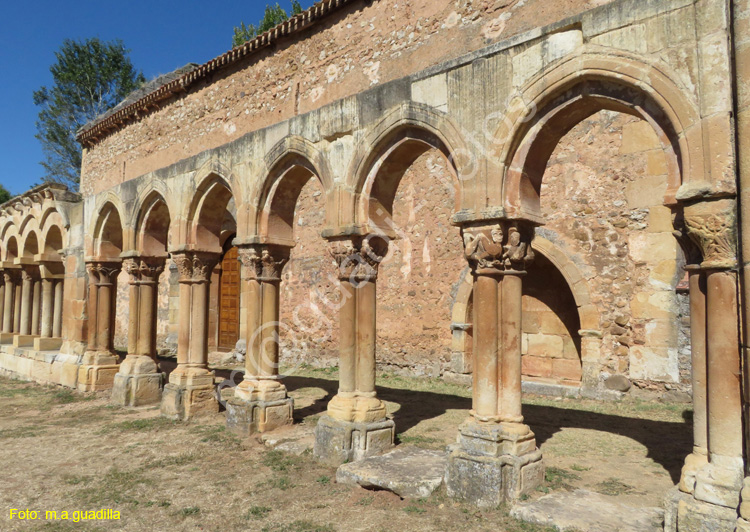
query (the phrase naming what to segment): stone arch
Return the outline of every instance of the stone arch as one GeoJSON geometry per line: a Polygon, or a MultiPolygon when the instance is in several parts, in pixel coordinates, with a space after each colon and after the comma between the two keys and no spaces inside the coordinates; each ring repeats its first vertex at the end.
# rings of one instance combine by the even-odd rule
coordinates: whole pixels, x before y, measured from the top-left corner
{"type": "Polygon", "coordinates": [[[468,200],[464,194],[462,183],[463,179],[470,177],[477,171],[469,161],[473,161],[457,128],[446,115],[429,106],[413,103],[409,103],[389,110],[361,142],[349,173],[354,181],[350,185],[354,193],[351,217],[353,224],[369,232],[373,230],[390,234],[392,230],[385,221],[390,217],[396,191],[404,173],[415,160],[431,148],[441,152],[449,164],[455,196],[455,211],[459,211],[468,200]]]}
{"type": "Polygon", "coordinates": [[[92,233],[94,238],[92,249],[94,257],[98,259],[118,259],[123,250],[124,242],[124,235],[121,212],[114,203],[107,201],[100,210],[95,222],[94,230],[92,233]]]}
{"type": "Polygon", "coordinates": [[[32,229],[28,231],[24,238],[21,252],[21,256],[25,258],[32,259],[40,253],[40,241],[37,230],[32,229]]]}
{"type": "Polygon", "coordinates": [[[197,187],[193,198],[190,204],[187,219],[187,244],[193,249],[220,253],[228,233],[236,233],[237,222],[236,217],[237,211],[233,191],[227,181],[218,174],[210,173],[197,187]]]}
{"type": "Polygon", "coordinates": [[[42,229],[42,252],[46,254],[58,254],[58,252],[66,247],[66,242],[67,232],[64,218],[61,215],[55,208],[48,208],[44,213],[40,225],[42,229]]]}
{"type": "Polygon", "coordinates": [[[330,221],[330,216],[334,215],[330,204],[334,191],[332,176],[326,161],[310,142],[300,137],[287,137],[276,145],[266,157],[266,166],[270,169],[259,195],[257,210],[256,228],[260,241],[289,246],[295,246],[293,227],[295,208],[301,192],[306,183],[313,177],[318,179],[326,197],[326,219],[330,221]]]}
{"type": "Polygon", "coordinates": [[[141,255],[152,257],[164,257],[170,247],[169,241],[171,221],[170,210],[167,203],[162,194],[154,190],[149,193],[142,202],[139,202],[138,210],[136,216],[136,237],[135,248],[141,255]]]}
{"type": "Polygon", "coordinates": [[[14,234],[8,236],[7,242],[3,249],[4,255],[4,261],[13,261],[14,259],[19,257],[19,248],[17,238],[18,237],[14,234]]]}
{"type": "Polygon", "coordinates": [[[549,158],[562,137],[584,119],[601,110],[606,109],[633,115],[645,120],[652,126],[663,147],[668,168],[668,187],[664,200],[664,204],[674,204],[678,189],[685,181],[704,181],[699,114],[663,66],[645,63],[627,54],[621,53],[608,57],[592,53],[583,53],[569,57],[532,79],[521,91],[521,95],[510,103],[508,113],[496,136],[502,143],[497,155],[504,168],[502,204],[508,217],[543,222],[540,205],[540,191],[542,179],[549,158]]]}

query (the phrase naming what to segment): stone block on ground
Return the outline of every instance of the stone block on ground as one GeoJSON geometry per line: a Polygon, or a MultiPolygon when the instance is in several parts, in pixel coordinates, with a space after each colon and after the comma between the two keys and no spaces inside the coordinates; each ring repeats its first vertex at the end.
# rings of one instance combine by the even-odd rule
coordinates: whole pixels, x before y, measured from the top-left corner
{"type": "Polygon", "coordinates": [[[443,451],[426,450],[414,447],[403,447],[380,456],[372,457],[356,462],[342,465],[337,470],[336,479],[337,483],[359,485],[365,488],[372,488],[390,491],[404,498],[420,498],[430,496],[443,482],[447,460],[447,454],[443,451]]]}
{"type": "Polygon", "coordinates": [[[513,517],[527,522],[553,527],[562,532],[569,530],[584,530],[588,532],[659,532],[663,530],[664,510],[656,507],[651,508],[635,507],[619,502],[617,498],[579,489],[572,492],[563,492],[551,493],[531,502],[517,503],[510,512],[513,517]]]}

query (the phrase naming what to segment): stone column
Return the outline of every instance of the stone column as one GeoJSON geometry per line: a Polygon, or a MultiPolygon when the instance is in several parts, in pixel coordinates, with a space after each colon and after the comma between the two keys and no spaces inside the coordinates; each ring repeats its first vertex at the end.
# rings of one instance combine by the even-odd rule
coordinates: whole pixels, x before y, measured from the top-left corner
{"type": "Polygon", "coordinates": [[[158,368],[156,348],[156,316],[159,278],[165,267],[165,257],[131,257],[124,260],[124,267],[129,276],[129,310],[128,353],[115,376],[112,393],[112,403],[124,406],[137,406],[160,403],[163,375],[158,368]]]}
{"type": "Polygon", "coordinates": [[[692,494],[694,490],[696,473],[708,463],[707,400],[706,390],[707,386],[706,315],[706,276],[699,265],[686,267],[689,273],[690,323],[692,389],[693,401],[693,435],[694,439],[693,452],[687,456],[682,471],[679,486],[680,491],[692,494]]]}
{"type": "MultiPolygon", "coordinates": [[[[736,207],[734,199],[720,199],[687,205],[684,209],[684,220],[689,236],[702,250],[701,277],[691,279],[691,305],[701,306],[701,298],[705,299],[705,333],[701,334],[702,319],[699,307],[696,319],[700,321],[692,339],[694,360],[705,349],[706,384],[705,395],[705,419],[701,415],[701,405],[696,405],[697,423],[700,431],[694,443],[700,454],[702,446],[707,446],[708,460],[696,471],[693,493],[674,496],[674,503],[677,507],[675,520],[674,510],[668,507],[666,523],[676,522],[676,531],[706,530],[733,531],[736,524],[744,471],[743,450],[739,318],[736,243],[736,207]],[[705,420],[705,430],[699,427],[705,420]],[[694,294],[693,285],[699,288],[694,294]],[[701,286],[705,276],[705,287],[701,286]]],[[[688,475],[684,487],[690,487],[691,480],[688,475]]],[[[700,397],[702,384],[699,380],[697,392],[700,397]]],[[[697,370],[699,377],[702,370],[700,359],[697,370]]]]}
{"type": "Polygon", "coordinates": [[[41,325],[41,336],[45,338],[52,338],[53,320],[53,310],[54,288],[55,280],[46,278],[42,280],[42,302],[41,325]]]}
{"type": "Polygon", "coordinates": [[[22,269],[22,285],[20,327],[19,331],[20,335],[25,336],[31,335],[32,304],[33,290],[33,286],[35,282],[35,276],[29,267],[22,269]]]}
{"type": "Polygon", "coordinates": [[[3,273],[5,290],[3,304],[3,318],[2,325],[3,341],[10,341],[14,330],[15,293],[19,278],[18,270],[6,268],[3,273]]]}
{"type": "Polygon", "coordinates": [[[380,237],[371,235],[366,237],[355,236],[331,241],[330,251],[338,267],[341,294],[340,311],[340,383],[339,392],[329,403],[326,415],[321,418],[316,428],[315,456],[323,462],[333,465],[356,460],[380,453],[393,445],[395,434],[395,423],[387,417],[385,404],[377,396],[375,388],[376,306],[376,284],[379,265],[387,254],[388,242],[380,237]]]}
{"type": "Polygon", "coordinates": [[[64,282],[61,278],[54,281],[54,301],[53,324],[53,330],[52,332],[53,338],[62,338],[62,323],[63,321],[62,314],[64,298],[64,282]]]}
{"type": "Polygon", "coordinates": [[[6,287],[4,277],[4,268],[0,267],[0,333],[2,333],[2,329],[4,321],[5,303],[4,305],[6,287]]]}
{"type": "Polygon", "coordinates": [[[81,367],[79,371],[78,386],[80,391],[98,391],[111,388],[118,368],[118,358],[113,349],[117,279],[122,267],[122,262],[118,260],[90,260],[86,263],[89,279],[88,310],[88,347],[83,356],[81,367]]]}
{"type": "Polygon", "coordinates": [[[15,291],[13,299],[14,303],[13,320],[13,333],[17,335],[20,334],[21,328],[21,321],[22,311],[21,313],[22,302],[23,284],[22,275],[19,270],[19,277],[15,285],[15,291]]]}
{"type": "Polygon", "coordinates": [[[208,302],[210,278],[213,269],[220,259],[220,254],[200,251],[180,251],[172,253],[172,257],[177,265],[180,276],[180,301],[178,355],[178,367],[169,375],[169,383],[165,387],[162,396],[161,409],[162,415],[176,419],[188,419],[204,413],[211,413],[219,411],[214,389],[214,373],[208,370],[208,302]]]}
{"type": "Polygon", "coordinates": [[[41,300],[41,280],[38,276],[34,278],[32,289],[32,301],[31,324],[31,332],[32,336],[38,336],[40,333],[40,322],[41,300]]]}
{"type": "Polygon", "coordinates": [[[521,334],[522,280],[527,263],[534,258],[530,246],[534,233],[533,227],[512,222],[503,221],[493,224],[463,227],[465,255],[472,268],[474,279],[474,390],[471,417],[459,427],[458,443],[451,450],[446,477],[448,495],[484,507],[495,507],[504,502],[515,500],[537,487],[543,480],[544,470],[540,452],[536,447],[534,434],[524,422],[521,410],[521,334]]]}
{"type": "Polygon", "coordinates": [[[227,425],[230,429],[243,435],[268,431],[293,423],[293,399],[289,398],[279,373],[279,296],[282,270],[289,259],[290,248],[284,246],[254,245],[240,249],[239,255],[247,311],[245,377],[235,390],[235,396],[227,404],[227,425]]]}

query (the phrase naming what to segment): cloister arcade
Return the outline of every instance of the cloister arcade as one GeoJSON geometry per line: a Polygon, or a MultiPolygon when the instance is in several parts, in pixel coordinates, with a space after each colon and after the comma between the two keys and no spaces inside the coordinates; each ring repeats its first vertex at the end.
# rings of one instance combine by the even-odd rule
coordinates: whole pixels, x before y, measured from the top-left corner
{"type": "MultiPolygon", "coordinates": [[[[528,39],[540,47],[538,64],[527,58],[531,44],[483,49],[468,58],[383,85],[245,133],[160,162],[125,149],[121,165],[139,163],[143,171],[131,179],[113,179],[106,171],[111,155],[98,154],[126,123],[101,132],[96,124],[78,136],[87,149],[81,198],[56,185],[40,186],[0,208],[0,248],[4,281],[0,289],[2,372],[91,391],[111,389],[112,401],[125,406],[160,403],[162,416],[191,419],[220,410],[209,351],[238,339],[246,345],[245,373],[226,406],[227,427],[242,435],[271,431],[293,422],[294,404],[284,384],[281,346],[292,329],[282,322],[285,267],[298,251],[300,221],[295,216],[303,188],[313,179],[320,187],[325,222],[319,237],[330,255],[328,274],[336,278],[333,314],[337,318],[339,385],[316,429],[315,458],[334,466],[378,454],[394,445],[395,426],[377,392],[379,273],[405,235],[396,220],[398,187],[415,162],[428,153],[445,169],[445,187],[451,191],[453,236],[439,243],[465,259],[452,278],[433,280],[453,290],[446,316],[453,328],[440,334],[452,342],[454,371],[472,376],[472,408],[451,451],[445,479],[449,496],[487,507],[518,499],[542,482],[545,468],[531,427],[525,425],[521,397],[529,351],[523,298],[532,299],[563,326],[554,365],[566,374],[560,381],[590,393],[604,393],[604,336],[624,323],[606,326],[596,263],[565,243],[564,225],[549,215],[550,162],[566,135],[599,112],[620,114],[648,128],[650,160],[665,183],[649,207],[665,216],[658,231],[651,226],[614,256],[643,270],[649,290],[627,302],[649,327],[644,341],[632,342],[627,332],[620,332],[621,347],[630,347],[632,379],[679,379],[673,335],[654,340],[653,330],[672,320],[671,300],[686,265],[690,313],[690,382],[694,413],[694,452],[686,458],[679,486],[668,503],[667,529],[688,531],[698,514],[727,530],[748,525],[737,513],[745,473],[739,288],[734,145],[720,132],[732,128],[730,103],[692,91],[680,68],[655,56],[643,57],[627,48],[585,41],[582,34],[608,14],[604,9],[570,26],[528,39]],[[167,373],[157,347],[160,290],[176,268],[175,304],[169,304],[170,326],[176,337],[176,366],[167,373]],[[127,353],[115,352],[119,276],[127,280],[127,353]],[[475,98],[456,95],[482,85],[504,93],[502,103],[490,89],[475,98]],[[667,273],[657,280],[654,253],[667,273]]],[[[646,7],[678,21],[693,15],[647,3],[646,7]]]]}

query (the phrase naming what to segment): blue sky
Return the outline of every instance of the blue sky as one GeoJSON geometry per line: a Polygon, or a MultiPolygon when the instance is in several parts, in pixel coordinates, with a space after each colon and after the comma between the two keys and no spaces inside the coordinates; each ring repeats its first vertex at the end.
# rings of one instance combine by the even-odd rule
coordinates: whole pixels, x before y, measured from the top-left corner
{"type": "MultiPolygon", "coordinates": [[[[256,24],[262,17],[266,2],[216,0],[209,2],[196,0],[168,1],[129,0],[117,2],[102,0],[74,0],[63,2],[59,0],[11,0],[3,3],[3,15],[0,19],[0,124],[0,159],[3,163],[0,182],[14,194],[21,193],[40,181],[44,171],[39,163],[43,158],[39,141],[35,138],[38,109],[32,102],[33,90],[52,83],[49,67],[55,61],[54,53],[65,38],[80,39],[96,36],[104,40],[121,39],[130,50],[132,63],[149,79],[173,70],[189,62],[203,63],[231,48],[233,28],[241,22],[256,24]]],[[[279,0],[280,5],[290,13],[291,0],[279,0]]],[[[304,9],[313,4],[313,0],[301,0],[304,9]]]]}

